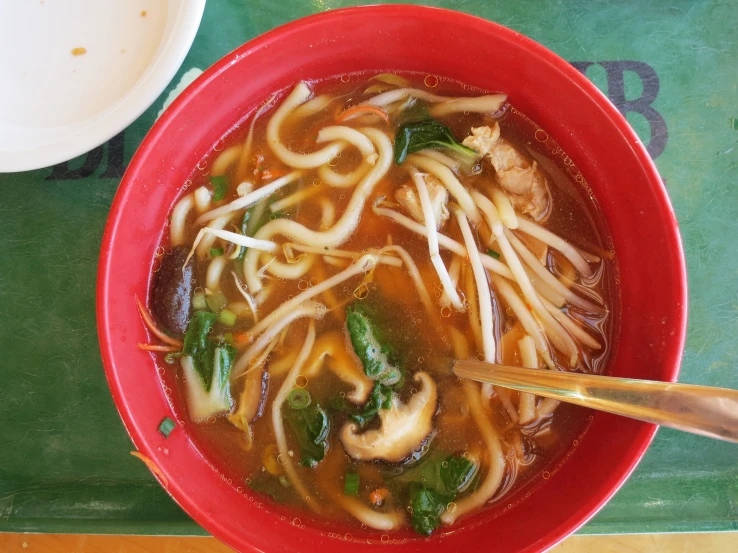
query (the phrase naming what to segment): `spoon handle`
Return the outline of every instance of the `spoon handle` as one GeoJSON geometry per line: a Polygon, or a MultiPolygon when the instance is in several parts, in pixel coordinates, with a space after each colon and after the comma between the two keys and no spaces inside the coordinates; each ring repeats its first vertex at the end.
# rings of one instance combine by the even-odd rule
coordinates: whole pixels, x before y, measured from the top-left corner
{"type": "Polygon", "coordinates": [[[455,362],[453,370],[457,376],[547,397],[684,431],[738,443],[738,391],[729,389],[683,384],[524,368],[499,365],[471,360],[460,360],[455,362]]]}

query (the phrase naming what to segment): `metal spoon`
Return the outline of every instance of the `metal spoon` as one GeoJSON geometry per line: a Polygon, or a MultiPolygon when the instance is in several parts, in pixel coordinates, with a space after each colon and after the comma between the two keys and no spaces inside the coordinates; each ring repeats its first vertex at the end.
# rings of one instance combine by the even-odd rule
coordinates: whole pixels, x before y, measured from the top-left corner
{"type": "Polygon", "coordinates": [[[582,374],[538,369],[529,369],[493,364],[471,360],[460,360],[455,362],[453,371],[457,376],[554,399],[718,439],[738,443],[738,390],[683,384],[582,374]]]}

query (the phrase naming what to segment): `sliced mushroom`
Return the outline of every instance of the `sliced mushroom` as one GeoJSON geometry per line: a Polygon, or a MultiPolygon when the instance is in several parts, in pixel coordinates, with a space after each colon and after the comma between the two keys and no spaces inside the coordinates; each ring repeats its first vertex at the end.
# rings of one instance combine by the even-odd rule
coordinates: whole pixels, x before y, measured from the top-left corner
{"type": "Polygon", "coordinates": [[[305,365],[303,375],[310,379],[318,374],[324,365],[340,379],[353,387],[352,391],[346,394],[347,398],[355,404],[362,404],[366,402],[372,390],[373,383],[365,374],[357,359],[348,352],[344,334],[340,331],[326,332],[318,338],[305,365]]]}
{"type": "Polygon", "coordinates": [[[399,462],[406,458],[420,447],[433,430],[432,419],[437,407],[437,391],[435,382],[426,372],[419,372],[414,375],[414,380],[422,385],[420,390],[413,396],[408,403],[403,405],[397,396],[393,395],[390,409],[380,409],[381,428],[358,434],[358,425],[348,422],[341,431],[341,440],[346,451],[354,459],[366,461],[380,459],[390,462],[399,462]]]}

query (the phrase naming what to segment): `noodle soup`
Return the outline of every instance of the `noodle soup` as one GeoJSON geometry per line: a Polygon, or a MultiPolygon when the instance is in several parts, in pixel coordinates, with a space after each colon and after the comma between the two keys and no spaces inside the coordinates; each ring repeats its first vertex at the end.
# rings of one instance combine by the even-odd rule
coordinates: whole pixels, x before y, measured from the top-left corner
{"type": "Polygon", "coordinates": [[[435,78],[384,74],[297,85],[272,97],[217,149],[173,209],[165,252],[152,278],[150,310],[139,306],[155,340],[138,346],[163,356],[179,385],[200,442],[210,454],[259,494],[320,520],[338,520],[386,532],[409,526],[424,536],[493,504],[535,477],[568,446],[582,426],[582,411],[547,399],[459,379],[451,373],[452,360],[472,358],[543,370],[601,372],[609,354],[612,267],[583,195],[554,160],[538,149],[532,122],[510,106],[504,94],[487,94],[435,78]]]}

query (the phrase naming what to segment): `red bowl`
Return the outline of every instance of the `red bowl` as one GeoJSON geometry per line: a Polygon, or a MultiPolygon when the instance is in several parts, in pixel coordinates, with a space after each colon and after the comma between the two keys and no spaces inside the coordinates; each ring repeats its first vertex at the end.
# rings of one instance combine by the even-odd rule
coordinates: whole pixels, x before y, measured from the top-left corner
{"type": "MultiPolygon", "coordinates": [[[[193,444],[181,404],[149,354],[138,350],[134,343],[147,339],[133,297],[146,298],[153,256],[162,236],[167,215],[194,167],[229,130],[272,92],[298,82],[358,71],[422,71],[452,78],[489,90],[505,90],[515,106],[543,127],[568,154],[571,174],[588,187],[598,203],[617,256],[620,307],[609,374],[668,381],[676,380],[685,337],[686,315],[686,271],[676,220],[658,172],[632,129],[606,98],[567,62],[528,38],[493,23],[454,11],[412,6],[375,6],[332,11],[287,24],[247,43],[218,62],[187,88],[152,128],[130,164],[114,202],[103,239],[97,293],[98,326],[103,362],[115,402],[136,447],[158,467],[158,478],[175,500],[205,529],[239,551],[370,551],[381,542],[378,532],[361,532],[336,525],[301,524],[277,507],[267,507],[230,480],[226,470],[212,465],[193,444]],[[167,415],[180,423],[166,440],[156,429],[167,415]]],[[[614,494],[635,467],[655,434],[655,426],[593,411],[587,430],[541,480],[498,508],[485,511],[428,539],[405,533],[384,542],[384,551],[476,551],[483,545],[505,552],[542,552],[580,527],[614,494]]]]}

